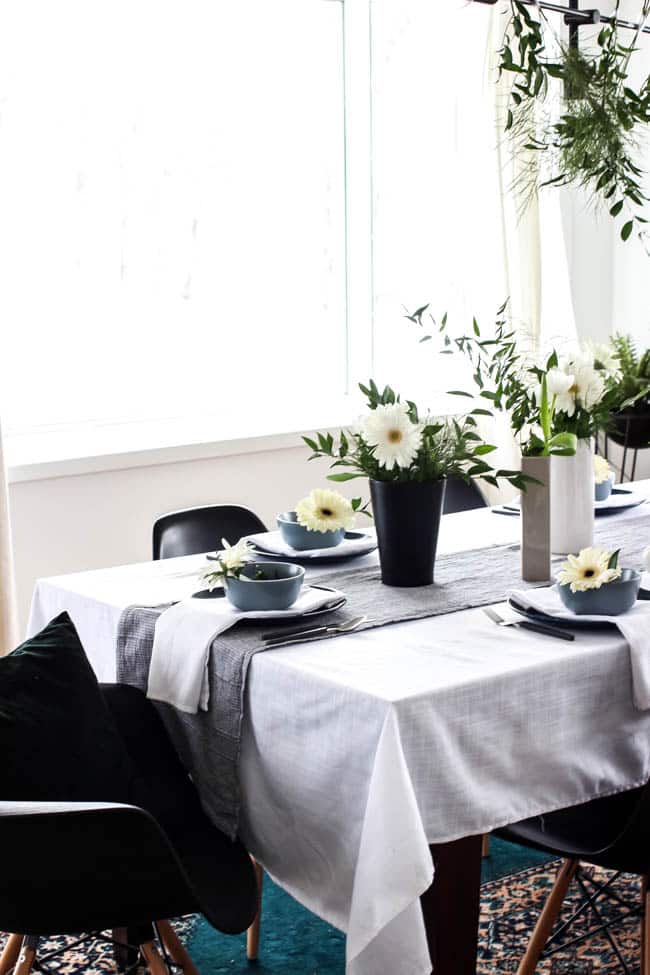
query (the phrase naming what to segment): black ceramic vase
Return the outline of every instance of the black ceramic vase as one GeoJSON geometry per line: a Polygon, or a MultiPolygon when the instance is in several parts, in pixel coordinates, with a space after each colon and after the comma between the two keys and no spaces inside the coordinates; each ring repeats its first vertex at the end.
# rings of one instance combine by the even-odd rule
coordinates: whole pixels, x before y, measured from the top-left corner
{"type": "Polygon", "coordinates": [[[414,587],[428,585],[433,582],[435,560],[440,520],[442,513],[446,481],[414,482],[381,481],[370,479],[371,498],[378,543],[382,582],[387,585],[399,587],[414,587]]]}

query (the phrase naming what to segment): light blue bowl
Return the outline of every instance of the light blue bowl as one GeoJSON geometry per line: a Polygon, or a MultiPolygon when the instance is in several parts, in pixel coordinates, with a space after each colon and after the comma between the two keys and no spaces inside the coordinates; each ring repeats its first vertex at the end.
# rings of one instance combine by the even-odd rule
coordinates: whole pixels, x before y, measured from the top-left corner
{"type": "Polygon", "coordinates": [[[595,501],[602,501],[607,500],[610,496],[614,485],[615,477],[613,471],[609,476],[607,480],[599,484],[595,484],[595,501]]]}
{"type": "Polygon", "coordinates": [[[624,569],[620,578],[604,585],[599,588],[585,591],[572,592],[569,585],[558,585],[560,596],[566,608],[577,615],[598,615],[615,616],[626,612],[634,606],[638,596],[641,580],[641,575],[638,571],[630,569],[624,569]]]}
{"type": "Polygon", "coordinates": [[[282,537],[286,544],[297,550],[305,550],[335,547],[341,543],[345,536],[345,529],[324,532],[309,530],[297,522],[297,516],[295,511],[283,512],[277,516],[277,523],[282,537]]]}
{"type": "Polygon", "coordinates": [[[224,584],[227,598],[238,609],[245,611],[275,611],[289,609],[297,600],[303,584],[305,572],[304,568],[295,564],[280,562],[250,562],[243,569],[239,578],[226,577],[224,584]]]}

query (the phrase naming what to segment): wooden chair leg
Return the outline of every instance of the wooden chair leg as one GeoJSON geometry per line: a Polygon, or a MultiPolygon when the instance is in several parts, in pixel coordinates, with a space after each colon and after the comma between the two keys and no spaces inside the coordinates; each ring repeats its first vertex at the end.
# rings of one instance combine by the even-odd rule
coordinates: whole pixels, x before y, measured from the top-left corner
{"type": "Polygon", "coordinates": [[[13,970],[18,960],[23,939],[23,934],[10,934],[0,957],[0,975],[6,975],[13,970]]]}
{"type": "Polygon", "coordinates": [[[145,961],[149,975],[170,975],[169,969],[153,941],[140,944],[140,950],[145,961]]]}
{"type": "Polygon", "coordinates": [[[490,834],[485,833],[482,838],[482,842],[481,857],[486,858],[490,856],[490,834]]]}
{"type": "Polygon", "coordinates": [[[39,939],[32,936],[25,936],[22,940],[19,956],[14,971],[14,975],[30,975],[35,961],[37,944],[39,939]]]}
{"type": "Polygon", "coordinates": [[[539,959],[554,926],[570,884],[579,866],[579,862],[575,860],[565,860],[558,873],[555,883],[534,929],[524,956],[517,970],[517,975],[534,975],[539,959]]]}
{"type": "Polygon", "coordinates": [[[182,943],[173,927],[168,920],[160,920],[156,924],[159,936],[163,943],[165,948],[173,962],[181,967],[184,975],[200,975],[200,974],[185,947],[182,943]]]}
{"type": "Polygon", "coordinates": [[[258,959],[262,906],[263,868],[251,857],[256,875],[258,891],[258,908],[256,916],[253,922],[247,932],[247,944],[246,951],[248,960],[252,961],[258,959]]]}
{"type": "Polygon", "coordinates": [[[642,884],[643,912],[642,917],[641,968],[641,975],[650,975],[650,879],[645,875],[642,884]]]}

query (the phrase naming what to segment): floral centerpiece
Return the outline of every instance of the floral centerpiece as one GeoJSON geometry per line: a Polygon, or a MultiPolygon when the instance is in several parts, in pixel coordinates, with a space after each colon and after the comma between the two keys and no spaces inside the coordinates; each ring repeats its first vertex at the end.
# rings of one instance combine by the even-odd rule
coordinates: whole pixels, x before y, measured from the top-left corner
{"type": "Polygon", "coordinates": [[[381,391],[372,379],[367,385],[360,384],[359,388],[366,397],[369,409],[354,430],[342,431],[336,440],[331,433],[302,438],[312,452],[310,459],[327,456],[338,470],[328,476],[331,481],[343,482],[363,476],[369,479],[382,571],[382,580],[388,585],[407,586],[423,585],[432,583],[439,522],[442,510],[446,477],[453,476],[469,481],[476,476],[497,485],[497,478],[505,478],[524,491],[530,479],[520,471],[494,470],[484,458],[497,448],[484,442],[478,432],[476,415],[486,411],[477,408],[461,419],[440,420],[421,414],[413,401],[403,401],[388,385],[381,391]]]}
{"type": "MultiPolygon", "coordinates": [[[[452,338],[444,315],[439,326],[425,305],[407,318],[423,329],[430,328],[419,340],[428,342],[433,336],[432,324],[443,341],[442,354],[462,353],[469,362],[477,389],[475,394],[453,390],[456,395],[476,396],[489,402],[493,410],[507,412],[523,458],[522,469],[549,484],[550,546],[556,552],[578,551],[593,541],[594,512],[593,447],[591,437],[608,425],[619,368],[612,347],[587,343],[561,355],[553,348],[540,360],[523,347],[505,315],[507,302],[499,309],[493,333],[484,337],[475,319],[471,333],[452,338]],[[546,465],[530,462],[528,458],[552,458],[546,465]]],[[[537,576],[524,574],[524,578],[534,581],[537,576]]]]}

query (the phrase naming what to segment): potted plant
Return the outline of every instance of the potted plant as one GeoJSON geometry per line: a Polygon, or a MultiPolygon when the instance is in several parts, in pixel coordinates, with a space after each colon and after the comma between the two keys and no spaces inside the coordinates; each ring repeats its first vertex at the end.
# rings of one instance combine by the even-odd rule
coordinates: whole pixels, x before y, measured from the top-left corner
{"type": "Polygon", "coordinates": [[[342,431],[337,439],[330,433],[303,438],[312,453],[310,458],[331,457],[333,467],[344,469],[328,475],[330,480],[341,482],[360,477],[369,479],[381,566],[382,581],[387,585],[408,587],[430,585],[433,579],[439,525],[443,506],[446,476],[454,476],[467,480],[477,476],[495,485],[501,476],[523,490],[530,479],[520,471],[494,470],[484,458],[496,448],[483,441],[477,431],[476,415],[484,411],[477,409],[461,419],[437,419],[421,414],[413,401],[403,401],[388,385],[381,391],[372,379],[368,384],[358,386],[367,399],[368,409],[355,431],[342,431]]]}
{"type": "Polygon", "coordinates": [[[650,446],[650,349],[639,355],[631,336],[618,334],[612,338],[613,353],[618,362],[619,370],[613,389],[611,421],[607,427],[607,432],[614,442],[622,446],[636,449],[650,446]]]}
{"type": "Polygon", "coordinates": [[[644,237],[646,198],[637,156],[643,128],[650,120],[650,76],[636,89],[630,79],[630,62],[638,48],[637,41],[650,13],[648,0],[640,0],[639,27],[629,36],[619,36],[620,0],[616,0],[612,22],[602,27],[591,50],[562,42],[542,9],[517,0],[510,0],[510,14],[499,55],[499,77],[511,77],[505,125],[523,184],[516,187],[523,202],[535,195],[541,186],[562,186],[570,184],[583,188],[594,203],[605,205],[612,218],[621,220],[620,236],[625,242],[636,228],[640,238],[644,237]]]}

